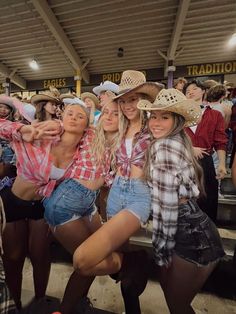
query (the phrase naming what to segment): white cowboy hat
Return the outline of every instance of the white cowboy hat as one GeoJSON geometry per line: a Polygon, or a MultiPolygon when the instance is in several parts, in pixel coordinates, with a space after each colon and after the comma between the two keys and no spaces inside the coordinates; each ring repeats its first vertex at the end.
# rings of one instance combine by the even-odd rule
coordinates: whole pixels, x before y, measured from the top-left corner
{"type": "Polygon", "coordinates": [[[86,107],[85,103],[78,97],[75,95],[67,93],[68,94],[62,94],[59,96],[60,100],[65,104],[63,105],[74,104],[78,104],[82,106],[86,107]]]}
{"type": "Polygon", "coordinates": [[[17,98],[10,97],[4,94],[1,94],[0,97],[0,103],[3,104],[8,105],[6,106],[10,107],[11,110],[14,114],[16,111],[16,107],[14,103],[14,100],[17,98]]]}
{"type": "Polygon", "coordinates": [[[184,117],[185,121],[185,127],[193,126],[199,123],[201,116],[201,109],[197,102],[193,100],[186,98],[184,94],[177,90],[173,88],[169,89],[164,89],[160,91],[153,103],[147,100],[140,100],[137,105],[138,108],[142,110],[152,111],[153,110],[159,110],[171,112],[178,114],[184,117]]]}
{"type": "Polygon", "coordinates": [[[151,102],[152,100],[153,102],[157,95],[163,87],[163,85],[158,83],[152,82],[146,82],[146,80],[145,76],[142,72],[138,71],[131,70],[127,70],[122,73],[121,81],[119,85],[118,96],[114,97],[114,100],[116,100],[122,96],[132,92],[145,94],[150,97],[151,102]]]}
{"type": "Polygon", "coordinates": [[[21,113],[26,120],[30,122],[32,122],[35,118],[35,116],[36,108],[32,105],[28,103],[23,103],[22,112],[23,113],[21,113]]]}
{"type": "Polygon", "coordinates": [[[101,83],[100,84],[100,85],[93,88],[93,92],[98,96],[100,96],[101,92],[106,91],[110,91],[116,94],[118,94],[118,92],[119,86],[116,84],[110,81],[105,81],[101,83]]]}

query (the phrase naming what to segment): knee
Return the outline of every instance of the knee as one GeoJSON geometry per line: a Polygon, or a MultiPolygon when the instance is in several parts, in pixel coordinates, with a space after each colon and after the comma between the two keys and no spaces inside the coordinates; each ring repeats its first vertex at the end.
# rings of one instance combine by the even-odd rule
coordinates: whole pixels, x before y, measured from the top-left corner
{"type": "Polygon", "coordinates": [[[82,275],[89,275],[88,268],[88,258],[86,258],[86,254],[84,254],[84,250],[80,247],[78,247],[75,251],[73,255],[73,265],[74,269],[82,275]]]}

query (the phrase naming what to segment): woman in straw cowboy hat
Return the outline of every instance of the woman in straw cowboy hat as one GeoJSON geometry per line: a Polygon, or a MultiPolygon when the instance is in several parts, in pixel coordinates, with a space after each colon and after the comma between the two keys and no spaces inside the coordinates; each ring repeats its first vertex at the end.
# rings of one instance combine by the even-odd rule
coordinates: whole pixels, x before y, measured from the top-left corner
{"type": "Polygon", "coordinates": [[[175,89],[167,89],[160,92],[153,103],[142,99],[138,104],[139,109],[151,111],[148,125],[153,137],[153,141],[149,153],[149,161],[147,165],[147,176],[152,188],[153,232],[153,242],[155,261],[160,267],[160,280],[170,312],[174,314],[189,314],[194,312],[191,306],[191,302],[206,280],[216,265],[217,261],[224,256],[221,240],[215,225],[210,219],[198,206],[196,201],[200,193],[204,193],[202,181],[202,170],[194,156],[192,145],[183,128],[198,124],[201,114],[201,109],[195,101],[189,100],[180,92],[175,89]]]}
{"type": "Polygon", "coordinates": [[[138,71],[125,71],[122,75],[121,82],[119,86],[119,95],[114,99],[121,108],[126,125],[121,144],[116,153],[116,159],[117,173],[109,194],[107,204],[107,214],[110,219],[95,233],[78,247],[74,254],[74,267],[81,273],[87,275],[96,275],[113,274],[117,281],[121,281],[122,292],[128,288],[132,288],[132,293],[136,298],[135,303],[130,304],[128,299],[125,300],[126,304],[126,313],[140,313],[138,298],[145,288],[147,281],[146,273],[143,265],[146,255],[142,252],[119,253],[115,251],[128,240],[130,236],[138,230],[142,224],[147,222],[150,212],[150,192],[146,183],[143,179],[143,167],[145,160],[145,152],[150,142],[150,139],[146,125],[145,115],[141,115],[137,108],[137,104],[140,98],[147,98],[153,101],[161,88],[159,84],[146,82],[144,74],[138,71]]]}
{"type": "Polygon", "coordinates": [[[83,102],[84,101],[85,104],[90,113],[90,125],[96,125],[100,116],[101,112],[101,111],[97,109],[98,107],[99,101],[97,97],[92,93],[88,92],[85,92],[81,94],[81,98],[83,102]]]}
{"type": "Polygon", "coordinates": [[[36,122],[39,122],[49,120],[56,118],[56,113],[57,107],[61,104],[61,100],[59,98],[60,94],[55,88],[51,88],[51,90],[50,91],[46,91],[42,94],[38,94],[34,95],[31,97],[31,101],[32,105],[34,105],[36,109],[35,118],[36,118],[36,122]]]}

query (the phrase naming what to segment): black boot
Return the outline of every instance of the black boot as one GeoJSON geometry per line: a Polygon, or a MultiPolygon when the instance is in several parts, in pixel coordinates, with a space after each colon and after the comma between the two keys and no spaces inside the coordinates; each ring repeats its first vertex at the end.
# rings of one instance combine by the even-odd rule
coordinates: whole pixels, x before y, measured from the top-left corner
{"type": "Polygon", "coordinates": [[[142,250],[143,251],[133,251],[124,253],[124,255],[122,265],[119,274],[118,280],[121,280],[121,285],[123,290],[127,291],[127,290],[131,291],[132,289],[132,295],[137,297],[141,295],[145,288],[147,284],[148,279],[148,275],[147,271],[148,267],[148,260],[146,251],[142,250]]]}

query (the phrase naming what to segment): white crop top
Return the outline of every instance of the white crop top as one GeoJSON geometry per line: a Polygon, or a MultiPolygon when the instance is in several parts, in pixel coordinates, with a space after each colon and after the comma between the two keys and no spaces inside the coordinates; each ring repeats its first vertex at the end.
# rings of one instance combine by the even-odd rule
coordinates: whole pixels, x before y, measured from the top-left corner
{"type": "Polygon", "coordinates": [[[64,169],[56,167],[53,164],[50,175],[50,179],[54,180],[58,180],[62,178],[66,170],[67,169],[64,169]]]}
{"type": "Polygon", "coordinates": [[[133,138],[129,138],[131,139],[125,139],[125,144],[127,155],[130,159],[132,152],[132,144],[133,138]]]}

